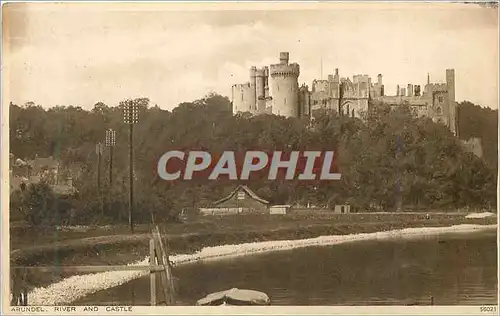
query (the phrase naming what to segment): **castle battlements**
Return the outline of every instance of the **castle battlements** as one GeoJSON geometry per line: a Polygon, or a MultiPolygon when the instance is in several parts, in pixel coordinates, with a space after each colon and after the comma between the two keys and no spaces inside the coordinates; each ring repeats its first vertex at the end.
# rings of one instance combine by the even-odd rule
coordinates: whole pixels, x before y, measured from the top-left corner
{"type": "Polygon", "coordinates": [[[293,76],[298,78],[300,74],[300,68],[298,64],[294,63],[293,64],[289,64],[285,65],[281,64],[275,64],[270,66],[270,73],[271,77],[282,76],[284,77],[289,76],[293,76]]]}
{"type": "Polygon", "coordinates": [[[327,80],[319,79],[313,79],[310,91],[308,86],[303,84],[299,87],[300,66],[296,63],[289,63],[289,52],[280,52],[279,57],[279,63],[273,64],[259,68],[253,65],[250,69],[250,83],[232,85],[233,99],[233,112],[270,113],[291,117],[310,115],[313,110],[321,108],[332,109],[344,115],[360,118],[368,109],[368,103],[370,99],[388,104],[392,106],[408,105],[415,109],[418,115],[425,115],[448,126],[452,132],[456,134],[455,73],[453,69],[446,69],[446,83],[431,83],[429,76],[425,85],[409,83],[405,85],[397,85],[395,95],[390,96],[386,95],[382,74],[377,74],[376,81],[372,82],[372,78],[367,74],[355,74],[351,79],[347,77],[339,78],[339,69],[335,68],[334,74],[329,74],[327,80]]]}
{"type": "Polygon", "coordinates": [[[246,82],[246,83],[237,84],[233,84],[232,87],[239,88],[251,87],[250,86],[250,82],[246,82]]]}

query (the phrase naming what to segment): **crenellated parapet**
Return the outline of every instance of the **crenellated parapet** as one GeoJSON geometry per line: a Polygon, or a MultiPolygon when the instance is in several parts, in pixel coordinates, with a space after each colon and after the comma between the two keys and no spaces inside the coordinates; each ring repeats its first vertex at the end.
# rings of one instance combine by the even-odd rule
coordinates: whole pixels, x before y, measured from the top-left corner
{"type": "Polygon", "coordinates": [[[250,87],[250,83],[248,81],[247,83],[237,84],[233,84],[232,87],[234,89],[241,89],[248,88],[250,87]]]}
{"type": "Polygon", "coordinates": [[[283,77],[293,77],[298,78],[300,74],[300,68],[298,64],[297,63],[294,63],[290,64],[275,64],[270,66],[270,74],[272,78],[283,77]]]}

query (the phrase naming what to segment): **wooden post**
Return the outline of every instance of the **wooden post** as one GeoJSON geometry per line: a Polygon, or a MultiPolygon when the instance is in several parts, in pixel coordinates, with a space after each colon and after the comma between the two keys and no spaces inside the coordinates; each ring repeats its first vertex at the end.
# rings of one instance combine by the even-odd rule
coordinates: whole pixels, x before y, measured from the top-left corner
{"type": "Polygon", "coordinates": [[[159,263],[159,264],[164,266],[164,270],[160,273],[162,284],[164,288],[165,297],[167,305],[175,303],[174,295],[173,291],[171,274],[170,270],[170,266],[165,248],[163,243],[161,237],[158,227],[156,227],[153,234],[155,238],[158,245],[157,251],[159,250],[159,253],[157,252],[159,263]]]}
{"type": "MultiPolygon", "coordinates": [[[[157,272],[152,269],[150,272],[150,281],[151,301],[151,306],[156,306],[156,297],[157,299],[156,290],[156,273],[157,272]]],[[[156,266],[155,242],[155,241],[152,237],[152,239],[150,239],[150,263],[151,267],[156,266]]]]}
{"type": "Polygon", "coordinates": [[[18,306],[22,304],[20,304],[21,286],[21,282],[20,271],[15,269],[12,271],[11,280],[12,281],[11,288],[12,295],[11,300],[11,305],[14,306],[18,306]]]}
{"type": "Polygon", "coordinates": [[[23,304],[21,305],[25,306],[28,306],[28,294],[26,286],[24,286],[22,292],[23,300],[23,304]]]}
{"type": "MultiPolygon", "coordinates": [[[[168,245],[167,243],[163,244],[163,242],[162,241],[163,250],[166,262],[166,271],[170,289],[170,294],[172,303],[175,303],[175,291],[174,278],[172,274],[172,268],[170,260],[168,245]]],[[[160,232],[160,236],[161,238],[161,234],[160,232]]]]}
{"type": "Polygon", "coordinates": [[[28,296],[26,283],[27,275],[27,269],[22,269],[17,271],[13,271],[13,276],[12,280],[13,284],[11,288],[12,288],[12,296],[11,305],[20,306],[28,306],[28,296]]]}

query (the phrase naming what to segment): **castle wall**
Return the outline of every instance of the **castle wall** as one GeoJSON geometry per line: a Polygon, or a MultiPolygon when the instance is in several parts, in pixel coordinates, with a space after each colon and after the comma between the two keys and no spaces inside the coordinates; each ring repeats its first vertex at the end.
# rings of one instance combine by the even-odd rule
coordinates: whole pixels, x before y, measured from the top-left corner
{"type": "Polygon", "coordinates": [[[450,127],[449,113],[450,114],[448,95],[447,91],[435,91],[433,94],[433,98],[432,105],[429,109],[429,116],[436,122],[440,122],[450,127]]]}
{"type": "Polygon", "coordinates": [[[237,84],[232,86],[232,96],[233,110],[233,114],[236,114],[240,112],[253,112],[254,110],[255,104],[253,96],[256,94],[253,88],[249,82],[245,84],[237,84]]]}
{"type": "Polygon", "coordinates": [[[368,111],[368,99],[361,99],[357,98],[355,99],[345,99],[342,102],[341,110],[343,114],[352,117],[360,118],[362,115],[368,111]]]}
{"type": "Polygon", "coordinates": [[[314,92],[325,92],[328,94],[329,94],[330,88],[330,82],[327,80],[315,80],[313,81],[312,90],[314,92]]]}
{"type": "Polygon", "coordinates": [[[311,114],[311,93],[306,85],[299,88],[299,115],[300,117],[305,116],[310,116],[311,114]]]}
{"type": "Polygon", "coordinates": [[[275,64],[270,66],[270,93],[272,97],[272,114],[290,117],[298,117],[299,111],[299,94],[298,77],[300,73],[299,65],[295,63],[291,64],[288,64],[288,59],[282,58],[283,54],[280,54],[280,64],[275,64]]]}
{"type": "Polygon", "coordinates": [[[483,151],[481,138],[471,138],[468,140],[463,140],[461,141],[463,149],[467,152],[473,153],[475,155],[480,158],[484,157],[483,156],[483,151]]]}
{"type": "Polygon", "coordinates": [[[391,106],[400,106],[406,104],[410,106],[414,110],[416,115],[421,116],[430,116],[429,111],[432,105],[432,99],[422,96],[418,97],[414,96],[413,97],[403,96],[383,96],[379,97],[373,98],[373,100],[387,104],[391,106]]]}

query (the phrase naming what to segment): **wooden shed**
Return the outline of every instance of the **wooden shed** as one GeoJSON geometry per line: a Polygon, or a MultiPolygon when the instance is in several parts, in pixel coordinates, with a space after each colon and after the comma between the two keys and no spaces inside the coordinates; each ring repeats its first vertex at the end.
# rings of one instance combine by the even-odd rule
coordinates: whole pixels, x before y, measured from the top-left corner
{"type": "Polygon", "coordinates": [[[267,207],[269,202],[259,197],[249,188],[245,185],[239,185],[227,196],[213,203],[213,207],[205,208],[200,208],[200,213],[203,215],[226,215],[235,214],[258,213],[267,213],[268,209],[267,207]]]}
{"type": "Polygon", "coordinates": [[[337,213],[342,214],[346,213],[350,213],[351,208],[350,205],[335,205],[334,212],[337,213]]]}

